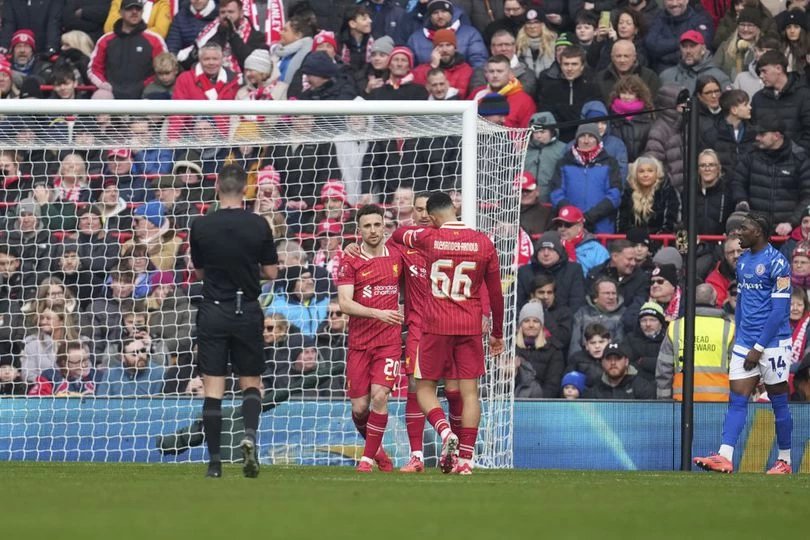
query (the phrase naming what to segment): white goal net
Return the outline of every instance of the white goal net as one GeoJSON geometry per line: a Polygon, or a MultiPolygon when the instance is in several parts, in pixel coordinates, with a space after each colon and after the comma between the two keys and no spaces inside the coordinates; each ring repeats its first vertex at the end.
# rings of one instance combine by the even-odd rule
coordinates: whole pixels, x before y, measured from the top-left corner
{"type": "MultiPolygon", "coordinates": [[[[304,103],[72,102],[73,110],[59,110],[60,103],[39,102],[21,115],[21,101],[12,108],[0,105],[0,171],[3,183],[0,198],[0,460],[184,462],[206,460],[201,427],[201,380],[197,371],[195,315],[202,285],[195,278],[188,251],[188,228],[195,218],[217,209],[214,187],[219,168],[235,162],[250,173],[246,206],[267,219],[276,239],[282,269],[277,280],[263,284],[264,331],[266,367],[259,444],[262,463],[349,465],[362,453],[362,441],[354,430],[345,393],[346,320],[336,300],[334,279],[344,244],[354,241],[353,209],[369,201],[384,205],[387,231],[410,223],[414,196],[421,191],[444,190],[454,197],[465,220],[491,235],[499,251],[506,302],[506,347],[512,349],[515,321],[513,288],[520,191],[513,181],[521,169],[528,132],[502,128],[462,113],[468,104],[394,104],[358,102],[304,103]]],[[[488,372],[482,383],[483,414],[476,459],[483,467],[512,467],[512,372],[488,357],[488,372]]],[[[405,389],[395,391],[384,446],[400,465],[409,451],[404,419],[405,389]]],[[[223,459],[228,459],[242,435],[239,389],[231,379],[223,406],[223,459]]],[[[428,424],[425,434],[425,455],[429,464],[440,449],[428,424]]]]}

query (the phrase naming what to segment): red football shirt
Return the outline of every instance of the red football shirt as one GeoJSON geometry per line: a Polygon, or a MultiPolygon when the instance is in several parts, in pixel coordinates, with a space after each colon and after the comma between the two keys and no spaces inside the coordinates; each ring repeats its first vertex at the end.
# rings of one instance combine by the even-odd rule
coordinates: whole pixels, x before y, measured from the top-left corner
{"type": "Polygon", "coordinates": [[[502,339],[504,309],[501,291],[499,262],[497,252],[491,240],[484,234],[471,229],[461,222],[447,222],[440,228],[429,228],[405,230],[399,228],[393,235],[394,241],[402,243],[407,247],[421,250],[424,254],[427,264],[429,282],[429,289],[424,302],[422,328],[424,332],[443,335],[480,335],[482,330],[482,314],[481,287],[486,282],[492,313],[492,336],[502,339]]]}
{"type": "Polygon", "coordinates": [[[409,329],[413,328],[422,329],[422,324],[425,298],[430,294],[430,284],[428,279],[427,262],[422,252],[417,249],[407,248],[402,248],[402,255],[404,267],[405,286],[404,305],[405,322],[409,329]]]}
{"type": "MultiPolygon", "coordinates": [[[[354,300],[363,306],[383,310],[397,310],[399,306],[400,281],[403,263],[400,250],[392,246],[385,246],[384,256],[371,257],[361,250],[361,255],[357,257],[344,256],[338,272],[337,285],[354,285],[354,300]]],[[[348,337],[349,348],[362,350],[381,346],[402,344],[402,330],[400,326],[387,324],[376,319],[351,316],[349,320],[348,337]]]]}

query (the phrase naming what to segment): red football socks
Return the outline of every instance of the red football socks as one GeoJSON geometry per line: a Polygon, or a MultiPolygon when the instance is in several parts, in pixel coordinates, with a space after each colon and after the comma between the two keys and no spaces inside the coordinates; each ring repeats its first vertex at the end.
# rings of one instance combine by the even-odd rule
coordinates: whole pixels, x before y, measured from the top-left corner
{"type": "Polygon", "coordinates": [[[458,432],[459,440],[459,459],[467,459],[471,460],[473,456],[478,432],[478,428],[465,428],[461,427],[458,432]]]}
{"type": "Polygon", "coordinates": [[[461,427],[461,419],[463,407],[463,402],[460,391],[445,390],[445,396],[448,402],[449,418],[450,427],[454,433],[458,434],[461,427]]]}
{"type": "Polygon", "coordinates": [[[406,426],[411,452],[421,452],[423,449],[423,434],[425,421],[425,417],[421,410],[417,401],[417,394],[410,392],[407,395],[406,407],[405,412],[406,426]]]}
{"type": "Polygon", "coordinates": [[[388,418],[388,413],[382,414],[371,411],[368,416],[366,428],[366,442],[364,450],[363,457],[373,459],[380,447],[386,429],[388,418]]]}
{"type": "Polygon", "coordinates": [[[367,435],[367,424],[369,416],[370,415],[366,415],[359,417],[352,412],[352,419],[359,434],[365,439],[367,435]]]}
{"type": "Polygon", "coordinates": [[[427,419],[439,435],[444,439],[451,430],[450,425],[445,416],[443,411],[440,407],[436,407],[428,412],[427,419]]]}

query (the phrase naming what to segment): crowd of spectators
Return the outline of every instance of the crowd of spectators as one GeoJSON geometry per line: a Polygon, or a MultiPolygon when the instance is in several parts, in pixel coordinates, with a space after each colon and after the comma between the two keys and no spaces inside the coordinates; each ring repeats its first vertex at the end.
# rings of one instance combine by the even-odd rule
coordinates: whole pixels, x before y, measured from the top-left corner
{"type": "MultiPolygon", "coordinates": [[[[698,234],[732,234],[742,211],[766,213],[794,266],[796,399],[809,396],[804,352],[810,305],[802,291],[810,282],[810,88],[807,84],[810,41],[806,0],[780,4],[759,0],[606,0],[598,2],[535,0],[314,0],[285,3],[287,18],[276,44],[263,33],[267,2],[241,0],[161,0],[4,0],[0,30],[0,99],[309,100],[478,100],[481,117],[507,127],[532,129],[517,187],[521,190],[521,226],[535,247],[517,272],[518,321],[517,350],[509,357],[519,397],[651,398],[672,396],[672,370],[660,356],[669,325],[683,316],[683,242],[664,247],[650,235],[681,233],[684,210],[683,92],[692,95],[700,112],[698,234]],[[607,244],[597,235],[614,233],[624,237],[607,244]]],[[[352,208],[372,200],[386,204],[386,229],[410,223],[415,192],[443,188],[458,198],[459,141],[449,138],[319,142],[310,139],[317,120],[303,115],[277,121],[290,144],[254,145],[263,117],[100,117],[56,118],[48,123],[48,138],[75,145],[76,151],[50,150],[20,116],[0,119],[2,190],[0,194],[0,393],[116,395],[201,392],[194,366],[194,300],[199,290],[188,255],[187,233],[192,219],[216,208],[214,187],[219,166],[236,162],[251,174],[246,205],[266,218],[278,240],[283,270],[281,278],[264,286],[267,387],[340,393],[346,319],[335,302],[333,280],[345,242],[352,238],[352,208]],[[173,149],[165,141],[233,141],[232,146],[173,149]],[[331,377],[312,389],[307,376],[325,367],[331,377]]],[[[719,318],[733,315],[736,292],[733,269],[741,248],[733,236],[699,243],[699,280],[709,287],[701,297],[719,318]]],[[[352,134],[368,130],[374,120],[355,116],[338,127],[352,134]]]]}

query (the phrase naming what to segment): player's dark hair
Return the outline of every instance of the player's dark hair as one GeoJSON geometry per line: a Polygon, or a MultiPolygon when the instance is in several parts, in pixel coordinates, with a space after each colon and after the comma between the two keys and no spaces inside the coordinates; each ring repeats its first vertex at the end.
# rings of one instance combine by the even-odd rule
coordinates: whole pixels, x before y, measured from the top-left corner
{"type": "Polygon", "coordinates": [[[618,291],[619,285],[617,281],[612,278],[608,276],[600,276],[593,284],[591,288],[591,298],[596,299],[598,295],[599,290],[599,286],[603,283],[610,283],[614,285],[618,291]]]}
{"type": "Polygon", "coordinates": [[[540,288],[544,287],[550,284],[554,286],[556,291],[556,282],[553,275],[544,273],[538,273],[533,282],[533,286],[532,290],[533,292],[540,288]]]}
{"type": "Polygon", "coordinates": [[[591,323],[586,326],[584,330],[584,337],[585,341],[588,341],[594,337],[601,337],[605,339],[611,339],[611,334],[609,329],[600,323],[591,323]]]}
{"type": "Polygon", "coordinates": [[[631,241],[624,239],[618,239],[611,242],[610,246],[609,251],[611,255],[618,253],[620,253],[626,249],[635,247],[631,241]]]}
{"type": "Polygon", "coordinates": [[[21,258],[18,249],[8,244],[4,243],[0,243],[0,254],[9,256],[17,258],[21,258]]]}
{"type": "Polygon", "coordinates": [[[384,219],[385,212],[384,212],[383,208],[378,205],[374,204],[367,204],[362,207],[357,211],[356,216],[356,220],[359,224],[361,218],[367,215],[378,215],[384,219]]]}
{"type": "Polygon", "coordinates": [[[445,210],[453,209],[453,203],[449,193],[439,191],[433,193],[429,196],[426,204],[426,208],[429,214],[431,214],[445,210]]]}
{"type": "Polygon", "coordinates": [[[427,191],[423,191],[414,195],[414,201],[416,201],[416,199],[422,198],[429,199],[431,195],[431,193],[427,191]]]}
{"type": "Polygon", "coordinates": [[[218,175],[217,181],[220,193],[224,195],[241,195],[247,183],[247,174],[240,166],[231,164],[223,167],[220,171],[218,175]]]}
{"type": "Polygon", "coordinates": [[[745,218],[749,220],[755,224],[760,230],[763,236],[766,240],[769,238],[771,227],[770,223],[767,217],[763,214],[756,212],[749,212],[745,218]]]}

